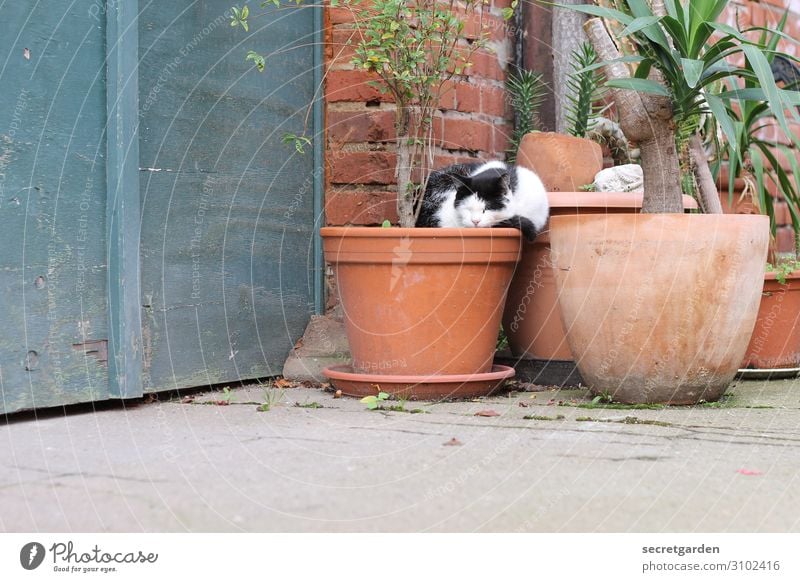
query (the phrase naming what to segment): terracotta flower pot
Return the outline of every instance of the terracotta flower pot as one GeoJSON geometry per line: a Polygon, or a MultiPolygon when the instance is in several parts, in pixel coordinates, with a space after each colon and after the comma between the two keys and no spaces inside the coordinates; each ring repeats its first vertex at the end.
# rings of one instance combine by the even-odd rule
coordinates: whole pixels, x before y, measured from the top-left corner
{"type": "MultiPolygon", "coordinates": [[[[524,242],[522,257],[512,280],[503,317],[503,325],[513,356],[519,358],[564,362],[573,360],[559,312],[555,276],[552,266],[549,231],[545,230],[532,242],[524,242]]],[[[548,194],[551,217],[580,214],[622,214],[640,212],[643,196],[639,193],[593,192],[553,192],[548,194]]],[[[697,203],[690,197],[684,195],[684,206],[687,210],[697,208],[697,203]]]]}
{"type": "Polygon", "coordinates": [[[742,364],[742,368],[770,369],[800,367],[800,270],[787,275],[785,284],[781,284],[777,279],[775,273],[769,272],[764,275],[763,290],[756,324],[742,364]]]}
{"type": "Polygon", "coordinates": [[[520,144],[516,159],[516,163],[533,171],[539,176],[548,191],[555,192],[575,192],[585,185],[592,184],[596,175],[603,167],[602,149],[600,145],[588,139],[550,132],[533,132],[525,135],[520,144]]]}
{"type": "Polygon", "coordinates": [[[355,373],[415,377],[437,375],[485,374],[491,370],[500,321],[509,283],[520,254],[521,235],[517,229],[473,229],[328,227],[321,229],[326,259],[332,266],[342,307],[355,373]]]}
{"type": "Polygon", "coordinates": [[[769,235],[767,216],[724,215],[632,214],[612,215],[557,216],[552,218],[550,230],[560,307],[568,341],[582,376],[594,394],[608,393],[619,402],[687,404],[718,399],[734,377],[750,340],[759,306],[769,235]]]}

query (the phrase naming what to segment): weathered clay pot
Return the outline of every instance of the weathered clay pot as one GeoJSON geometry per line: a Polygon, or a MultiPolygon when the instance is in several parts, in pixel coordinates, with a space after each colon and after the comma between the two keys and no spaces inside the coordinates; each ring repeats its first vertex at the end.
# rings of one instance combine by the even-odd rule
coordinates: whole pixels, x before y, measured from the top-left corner
{"type": "MultiPolygon", "coordinates": [[[[569,361],[573,360],[566,338],[558,307],[556,284],[552,266],[549,231],[545,230],[532,242],[524,242],[522,257],[512,280],[503,317],[503,325],[513,357],[548,361],[569,361]]],[[[641,211],[643,196],[639,193],[593,192],[550,192],[548,196],[551,217],[580,214],[632,213],[641,211]]],[[[684,206],[687,210],[697,208],[697,203],[690,197],[684,195],[684,206]]]]}
{"type": "Polygon", "coordinates": [[[756,324],[742,364],[742,368],[770,369],[800,367],[800,270],[787,275],[785,284],[781,284],[776,278],[776,274],[769,272],[765,274],[762,296],[756,324]]]}
{"type": "Polygon", "coordinates": [[[534,171],[540,178],[548,192],[574,192],[594,182],[595,175],[603,168],[603,158],[601,146],[593,141],[568,135],[550,132],[532,132],[525,135],[520,144],[515,163],[534,171]]]}
{"type": "Polygon", "coordinates": [[[520,254],[521,235],[517,229],[466,229],[329,227],[321,229],[326,259],[334,270],[352,357],[353,372],[364,374],[420,376],[487,373],[491,369],[501,317],[510,280],[520,254]]]}
{"type": "Polygon", "coordinates": [[[571,351],[575,356],[579,372],[594,394],[608,393],[618,402],[687,404],[718,399],[736,374],[753,331],[761,294],[769,234],[767,216],[678,214],[556,216],[551,219],[550,233],[561,313],[571,351]]]}

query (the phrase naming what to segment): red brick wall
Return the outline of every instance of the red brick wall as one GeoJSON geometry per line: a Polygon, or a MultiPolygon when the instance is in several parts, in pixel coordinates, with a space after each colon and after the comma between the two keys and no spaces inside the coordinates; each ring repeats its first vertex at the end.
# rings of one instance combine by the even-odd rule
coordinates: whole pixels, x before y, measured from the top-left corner
{"type": "MultiPolygon", "coordinates": [[[[346,41],[358,34],[353,14],[346,8],[328,8],[326,16],[326,78],[325,82],[326,138],[326,167],[325,212],[327,225],[376,225],[387,219],[397,221],[396,206],[394,136],[394,106],[390,96],[384,95],[367,83],[373,78],[349,64],[354,50],[346,41]]],[[[501,9],[510,5],[510,0],[493,0],[483,8],[482,24],[489,34],[488,46],[474,54],[472,68],[448,84],[434,121],[435,168],[458,162],[503,158],[512,128],[512,115],[505,98],[504,86],[508,61],[513,53],[511,30],[502,19],[501,9]]],[[[469,36],[476,39],[480,31],[478,19],[473,17],[466,27],[469,36]]]]}
{"type": "MultiPolygon", "coordinates": [[[[764,0],[758,1],[738,0],[729,6],[727,14],[727,23],[735,26],[737,22],[742,29],[751,26],[774,26],[779,22],[787,8],[791,11],[783,32],[795,39],[800,39],[800,0],[764,0]]],[[[775,184],[770,184],[770,191],[774,199],[777,228],[775,247],[778,252],[791,252],[795,249],[794,234],[791,224],[790,214],[787,205],[775,184]]],[[[720,191],[726,212],[753,213],[758,212],[749,200],[739,200],[739,195],[735,194],[733,208],[728,205],[728,190],[727,175],[723,173],[720,191]]],[[[777,126],[771,126],[761,131],[762,138],[789,145],[789,140],[777,126]]],[[[800,56],[797,45],[787,41],[781,41],[779,49],[795,56],[800,56]]],[[[784,168],[790,171],[790,166],[782,152],[776,152],[784,168]]],[[[800,135],[800,125],[790,122],[790,126],[795,135],[800,135]]],[[[741,191],[744,185],[743,181],[738,181],[737,190],[741,191]]]]}

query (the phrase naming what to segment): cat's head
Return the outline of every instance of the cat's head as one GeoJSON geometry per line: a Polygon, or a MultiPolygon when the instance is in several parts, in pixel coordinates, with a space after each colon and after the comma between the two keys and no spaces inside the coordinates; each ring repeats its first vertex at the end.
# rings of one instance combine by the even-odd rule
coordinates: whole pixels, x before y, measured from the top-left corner
{"type": "Polygon", "coordinates": [[[509,218],[507,207],[511,195],[510,180],[507,170],[495,169],[490,169],[476,175],[461,178],[454,202],[457,219],[462,227],[491,227],[509,218]]]}

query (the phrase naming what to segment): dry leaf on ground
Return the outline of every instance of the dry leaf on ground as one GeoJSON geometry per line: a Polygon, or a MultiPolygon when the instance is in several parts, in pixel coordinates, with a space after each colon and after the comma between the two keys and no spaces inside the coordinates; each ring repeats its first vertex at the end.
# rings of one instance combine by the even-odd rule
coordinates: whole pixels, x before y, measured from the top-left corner
{"type": "Polygon", "coordinates": [[[485,410],[482,410],[475,413],[474,416],[485,417],[493,417],[500,416],[500,414],[493,410],[489,409],[485,410]]]}

